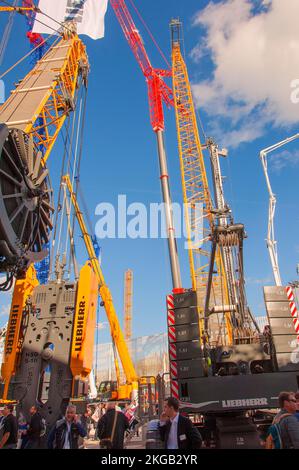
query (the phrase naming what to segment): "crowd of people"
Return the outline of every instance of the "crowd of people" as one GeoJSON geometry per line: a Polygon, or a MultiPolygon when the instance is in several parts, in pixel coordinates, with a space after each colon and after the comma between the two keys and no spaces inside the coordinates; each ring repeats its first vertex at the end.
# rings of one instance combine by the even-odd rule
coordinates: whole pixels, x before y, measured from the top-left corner
{"type": "Polygon", "coordinates": [[[18,420],[15,414],[14,404],[7,404],[0,412],[0,449],[37,449],[41,447],[46,447],[50,449],[77,449],[84,446],[83,438],[88,439],[100,440],[100,448],[123,448],[125,434],[134,431],[137,423],[139,422],[136,416],[137,403],[134,401],[121,407],[115,402],[102,403],[95,405],[87,405],[85,412],[79,416],[74,405],[69,405],[66,410],[65,415],[60,418],[51,429],[47,429],[45,421],[39,411],[37,406],[32,406],[29,411],[30,415],[30,419],[28,423],[23,413],[19,413],[18,420]]]}
{"type": "MultiPolygon", "coordinates": [[[[121,407],[116,403],[112,401],[105,404],[88,405],[85,412],[81,416],[77,415],[75,405],[69,405],[66,410],[65,415],[58,420],[52,428],[47,430],[45,422],[35,404],[30,409],[30,419],[28,423],[21,412],[17,420],[13,404],[6,404],[0,415],[0,449],[40,449],[42,440],[49,449],[78,449],[85,438],[92,438],[98,440],[101,449],[123,449],[125,436],[130,432],[137,433],[136,427],[139,421],[136,414],[137,408],[136,401],[121,407]]],[[[281,392],[278,399],[280,410],[269,427],[263,441],[265,449],[299,449],[299,392],[281,392]]],[[[165,449],[199,449],[202,445],[202,437],[200,433],[188,417],[179,412],[179,401],[171,397],[164,402],[164,409],[159,420],[159,433],[165,449]]]]}

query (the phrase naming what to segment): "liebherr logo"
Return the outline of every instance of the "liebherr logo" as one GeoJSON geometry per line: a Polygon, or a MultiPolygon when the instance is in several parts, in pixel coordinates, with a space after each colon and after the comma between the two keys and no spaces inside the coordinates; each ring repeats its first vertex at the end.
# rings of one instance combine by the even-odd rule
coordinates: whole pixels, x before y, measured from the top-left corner
{"type": "Polygon", "coordinates": [[[264,406],[268,405],[268,399],[266,398],[251,398],[253,399],[248,399],[228,400],[223,400],[222,403],[222,407],[225,408],[236,408],[249,407],[264,406]]]}
{"type": "Polygon", "coordinates": [[[82,348],[83,337],[84,327],[85,310],[86,304],[85,306],[85,301],[81,301],[79,304],[79,308],[77,322],[76,328],[75,349],[76,352],[80,352],[82,348]]]}
{"type": "Polygon", "coordinates": [[[14,305],[13,308],[10,318],[7,332],[6,336],[6,340],[5,353],[7,355],[11,354],[13,351],[14,342],[15,338],[17,324],[19,315],[18,313],[19,309],[19,305],[14,305]]]}

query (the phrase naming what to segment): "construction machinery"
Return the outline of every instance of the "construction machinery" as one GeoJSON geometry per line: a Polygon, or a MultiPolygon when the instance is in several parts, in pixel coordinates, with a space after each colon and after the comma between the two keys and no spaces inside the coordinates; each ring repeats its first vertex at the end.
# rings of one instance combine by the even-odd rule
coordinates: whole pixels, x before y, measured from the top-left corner
{"type": "Polygon", "coordinates": [[[52,201],[52,189],[46,164],[64,122],[75,108],[77,93],[81,86],[86,86],[89,67],[85,46],[79,38],[72,24],[65,24],[47,52],[18,84],[0,110],[1,134],[0,192],[1,217],[0,238],[1,271],[6,273],[7,279],[3,286],[7,290],[11,285],[13,276],[16,277],[5,341],[2,369],[1,400],[11,399],[18,402],[18,409],[23,411],[27,419],[31,404],[39,404],[42,408],[42,415],[51,426],[65,408],[70,399],[88,396],[88,377],[91,370],[93,357],[93,335],[98,294],[96,280],[91,264],[87,263],[81,270],[77,280],[73,282],[64,281],[62,276],[44,285],[39,285],[33,263],[41,260],[48,254],[44,247],[48,241],[53,227],[52,216],[54,209],[52,201]]]}
{"type": "MultiPolygon", "coordinates": [[[[291,287],[265,287],[264,292],[270,327],[261,334],[246,302],[243,259],[243,243],[246,236],[243,224],[235,223],[224,196],[220,160],[225,154],[211,138],[201,144],[186,65],[181,53],[181,26],[178,20],[172,21],[172,70],[154,69],[149,59],[140,34],[123,0],[110,0],[122,29],[146,80],[150,109],[151,124],[157,138],[161,182],[165,211],[173,289],[167,300],[171,395],[179,399],[181,406],[187,413],[200,415],[202,430],[209,428],[215,435],[218,447],[240,448],[259,447],[257,428],[257,414],[263,420],[267,410],[277,407],[277,396],[282,389],[296,390],[299,384],[298,338],[299,320],[291,287]],[[186,218],[192,289],[183,289],[174,229],[167,161],[164,142],[164,123],[163,104],[175,107],[184,201],[192,207],[186,218]],[[213,184],[213,195],[210,189],[203,149],[208,152],[213,184]],[[163,80],[173,76],[173,92],[163,80]],[[197,204],[202,204],[202,213],[197,212],[197,204]],[[202,236],[197,237],[202,224],[202,236]]],[[[9,290],[14,275],[16,279],[5,341],[1,394],[3,400],[16,400],[20,410],[28,411],[32,404],[38,403],[50,427],[72,399],[82,401],[88,394],[88,382],[92,368],[95,315],[99,292],[108,317],[115,351],[116,381],[100,384],[101,398],[130,399],[136,393],[138,380],[115,310],[111,294],[105,280],[73,188],[74,177],[64,176],[62,183],[64,192],[68,189],[89,257],[80,272],[74,263],[75,281],[65,280],[63,263],[56,263],[56,278],[43,285],[39,285],[33,263],[44,258],[52,226],[51,185],[46,164],[64,120],[74,110],[76,90],[80,84],[86,85],[89,67],[85,48],[71,23],[64,26],[62,39],[58,38],[29,74],[21,81],[0,110],[0,208],[2,216],[0,224],[0,269],[8,275],[2,287],[9,290]],[[123,365],[127,383],[121,386],[118,356],[123,365]]],[[[156,392],[152,395],[153,377],[140,379],[139,395],[150,400],[150,412],[143,401],[145,415],[153,415],[155,411],[156,392]]],[[[72,257],[74,253],[69,209],[66,204],[72,257]]],[[[160,379],[159,403],[163,395],[164,383],[160,379]]]]}
{"type": "Polygon", "coordinates": [[[52,227],[51,216],[54,210],[51,196],[52,190],[46,163],[61,128],[66,118],[74,109],[74,99],[79,83],[86,83],[89,65],[85,47],[79,37],[67,27],[62,38],[58,37],[49,50],[13,91],[0,110],[0,149],[1,153],[0,168],[0,208],[1,212],[0,237],[0,270],[7,273],[8,279],[15,275],[23,275],[30,264],[42,260],[47,254],[43,247],[48,241],[52,227]]]}
{"type": "Polygon", "coordinates": [[[120,374],[117,355],[115,353],[115,358],[117,381],[106,381],[101,383],[99,389],[99,399],[133,400],[137,396],[138,390],[138,378],[132,361],[129,352],[128,347],[121,329],[114,305],[111,293],[105,281],[103,273],[97,256],[96,255],[91,235],[89,234],[72,185],[69,175],[63,175],[62,184],[66,185],[69,192],[77,220],[78,221],[89,259],[97,279],[98,283],[99,294],[102,300],[102,306],[104,307],[110,327],[110,331],[113,344],[116,349],[124,371],[126,379],[126,384],[120,384],[120,374]]]}
{"type": "MultiPolygon", "coordinates": [[[[8,276],[1,289],[8,290],[16,277],[5,341],[2,370],[1,401],[12,400],[18,402],[18,408],[27,417],[32,404],[40,405],[42,414],[50,428],[63,412],[70,400],[82,402],[89,395],[88,388],[92,384],[91,394],[95,394],[92,372],[94,337],[97,303],[99,292],[110,323],[112,338],[119,355],[127,380],[126,385],[120,385],[120,374],[116,356],[117,384],[115,398],[130,400],[137,392],[137,377],[115,311],[110,291],[105,282],[92,239],[87,230],[69,177],[65,176],[62,182],[65,191],[67,185],[90,259],[79,272],[74,262],[75,281],[65,280],[65,259],[61,263],[56,255],[55,278],[40,286],[37,278],[34,263],[43,259],[47,254],[45,247],[48,243],[53,224],[52,190],[46,163],[65,120],[76,108],[78,90],[82,85],[86,87],[89,65],[85,47],[77,35],[74,23],[70,22],[63,25],[60,35],[53,42],[48,51],[17,86],[0,110],[1,127],[0,192],[1,217],[0,232],[0,270],[8,276]]],[[[71,242],[71,258],[74,254],[74,244],[68,204],[65,193],[64,205],[68,219],[68,232],[71,242]]],[[[35,7],[27,8],[23,11],[31,11],[35,7]]],[[[74,161],[74,171],[79,168],[74,161]]]]}
{"type": "Polygon", "coordinates": [[[172,91],[165,82],[163,78],[171,76],[171,71],[153,68],[147,53],[141,36],[126,5],[125,0],[109,0],[112,6],[127,41],[145,78],[147,87],[149,104],[151,126],[156,135],[159,161],[160,177],[163,199],[165,206],[165,216],[169,256],[170,260],[173,285],[175,289],[181,290],[181,278],[172,209],[172,205],[167,164],[167,159],[164,141],[164,130],[165,126],[163,108],[163,101],[169,108],[173,103],[172,91]]]}
{"type": "Polygon", "coordinates": [[[268,223],[267,239],[266,240],[268,250],[275,283],[278,287],[282,286],[282,282],[281,277],[278,260],[277,242],[275,239],[275,231],[274,224],[276,205],[276,197],[273,192],[269,176],[268,169],[268,154],[299,138],[299,134],[298,133],[277,143],[268,147],[260,152],[260,159],[262,164],[269,196],[268,223]]]}
{"type": "Polygon", "coordinates": [[[132,325],[133,293],[133,274],[132,270],[126,270],[124,277],[124,329],[125,339],[127,343],[131,340],[132,336],[132,325]]]}
{"type": "MultiPolygon", "coordinates": [[[[270,336],[260,332],[247,303],[245,288],[243,257],[243,243],[246,236],[243,224],[235,223],[230,208],[225,202],[219,156],[226,155],[210,138],[201,146],[187,69],[181,53],[181,23],[175,20],[171,24],[173,93],[163,80],[169,76],[169,70],[161,72],[151,65],[140,34],[123,0],[110,0],[127,40],[146,79],[152,127],[157,136],[163,199],[166,209],[170,262],[174,292],[167,299],[171,394],[180,400],[185,411],[203,415],[207,423],[212,423],[220,447],[260,447],[257,429],[253,420],[247,413],[258,413],[260,409],[277,408],[277,396],[282,389],[297,390],[299,377],[299,365],[286,355],[278,365],[272,330],[270,336]],[[192,285],[192,289],[184,289],[182,285],[172,217],[172,210],[166,154],[163,142],[164,123],[163,102],[168,106],[175,106],[178,135],[184,202],[190,204],[191,210],[186,219],[192,285]],[[209,187],[203,155],[203,146],[209,151],[214,194],[213,198],[209,187]],[[204,226],[201,237],[194,245],[191,235],[197,235],[200,225],[204,226]],[[199,216],[196,210],[199,202],[204,209],[199,216]]],[[[283,351],[288,347],[289,335],[294,326],[288,304],[287,311],[289,318],[287,331],[280,325],[278,331],[281,336],[283,351]]],[[[288,299],[285,290],[279,294],[280,301],[288,299]]]]}
{"type": "MultiPolygon", "coordinates": [[[[264,292],[270,328],[261,334],[247,303],[245,289],[243,258],[243,242],[246,235],[243,224],[235,223],[230,209],[224,198],[221,169],[219,157],[228,155],[209,138],[203,147],[200,142],[188,73],[181,51],[181,23],[175,19],[171,23],[172,46],[173,83],[184,198],[195,205],[197,201],[203,202],[203,215],[209,222],[209,234],[203,230],[203,241],[208,240],[211,246],[209,253],[209,267],[202,261],[198,270],[194,268],[194,255],[201,254],[202,247],[195,246],[189,256],[193,289],[169,295],[167,299],[171,390],[171,394],[180,400],[183,409],[190,413],[197,413],[204,418],[201,422],[203,432],[212,430],[216,438],[216,446],[224,448],[258,448],[260,444],[256,424],[258,415],[260,422],[266,419],[267,409],[277,408],[277,396],[282,389],[297,390],[299,382],[299,364],[297,359],[299,322],[291,288],[277,290],[266,286],[264,292]],[[202,151],[204,146],[209,152],[214,193],[214,203],[210,195],[202,151]],[[221,282],[222,302],[214,293],[213,280],[216,276],[221,282]],[[215,343],[215,325],[212,318],[215,313],[220,315],[215,343]],[[225,334],[219,334],[219,325],[224,329],[225,334]],[[205,292],[198,297],[198,287],[205,292]],[[204,297],[204,308],[198,301],[204,297]],[[266,410],[263,415],[259,410],[266,410]]],[[[187,222],[190,228],[197,226],[191,216],[187,222]]]]}

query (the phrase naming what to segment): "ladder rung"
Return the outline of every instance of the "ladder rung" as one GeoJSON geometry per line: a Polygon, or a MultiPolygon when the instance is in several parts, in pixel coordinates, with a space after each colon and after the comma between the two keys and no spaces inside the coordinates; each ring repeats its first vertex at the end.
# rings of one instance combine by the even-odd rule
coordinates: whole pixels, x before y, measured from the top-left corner
{"type": "Polygon", "coordinates": [[[45,86],[36,87],[28,88],[16,89],[10,92],[13,94],[25,92],[38,91],[49,89],[49,86],[45,85],[45,86]]]}
{"type": "Polygon", "coordinates": [[[11,121],[8,121],[4,123],[8,126],[14,126],[24,124],[30,123],[32,122],[29,118],[29,120],[11,121]]]}
{"type": "Polygon", "coordinates": [[[63,44],[65,45],[56,46],[52,47],[51,50],[55,49],[68,48],[70,47],[70,44],[63,44]]]}
{"type": "Polygon", "coordinates": [[[57,57],[59,58],[43,59],[38,62],[40,63],[44,63],[53,62],[61,60],[65,60],[67,58],[65,57],[57,57]]]}

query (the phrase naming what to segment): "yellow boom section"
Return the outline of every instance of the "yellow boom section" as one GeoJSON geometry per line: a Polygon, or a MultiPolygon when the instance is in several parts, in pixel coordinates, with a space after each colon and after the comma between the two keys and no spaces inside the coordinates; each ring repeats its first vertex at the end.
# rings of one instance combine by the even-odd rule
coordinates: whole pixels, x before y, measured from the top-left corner
{"type": "Polygon", "coordinates": [[[6,400],[8,395],[10,381],[16,370],[22,349],[22,323],[24,319],[24,311],[28,297],[31,295],[33,290],[39,283],[37,279],[35,270],[33,264],[27,270],[25,278],[16,280],[12,296],[10,313],[5,341],[5,347],[3,357],[3,361],[1,369],[1,376],[4,382],[4,389],[2,399],[6,400]]]}
{"type": "Polygon", "coordinates": [[[11,93],[10,97],[0,108],[0,122],[5,124],[10,128],[17,128],[33,136],[35,144],[39,150],[44,150],[43,163],[47,160],[60,130],[69,112],[74,109],[74,98],[79,74],[86,74],[88,70],[88,59],[84,45],[77,35],[73,34],[69,37],[58,39],[36,65],[25,77],[11,93]]]}
{"type": "Polygon", "coordinates": [[[108,320],[110,325],[111,335],[113,341],[117,349],[128,384],[132,384],[133,382],[137,382],[138,378],[123,335],[115,309],[111,293],[105,282],[104,276],[97,257],[94,248],[90,234],[89,234],[81,211],[69,177],[69,175],[65,175],[62,180],[67,187],[70,194],[72,203],[74,207],[75,212],[82,234],[91,263],[98,280],[99,289],[99,293],[104,305],[108,320]]]}
{"type": "MultiPolygon", "coordinates": [[[[198,130],[195,110],[187,68],[181,53],[179,41],[173,41],[172,48],[173,85],[179,151],[182,183],[188,238],[188,250],[192,284],[193,289],[197,291],[200,311],[200,318],[199,325],[201,335],[204,329],[203,310],[209,269],[210,243],[209,237],[213,223],[212,204],[201,143],[198,130]],[[194,238],[202,229],[202,237],[199,241],[194,238]]],[[[228,295],[226,279],[222,257],[218,248],[215,259],[217,271],[213,278],[213,282],[211,300],[214,305],[228,303],[228,295]]],[[[226,316],[226,326],[229,343],[232,343],[232,327],[229,316],[226,316]]]]}

